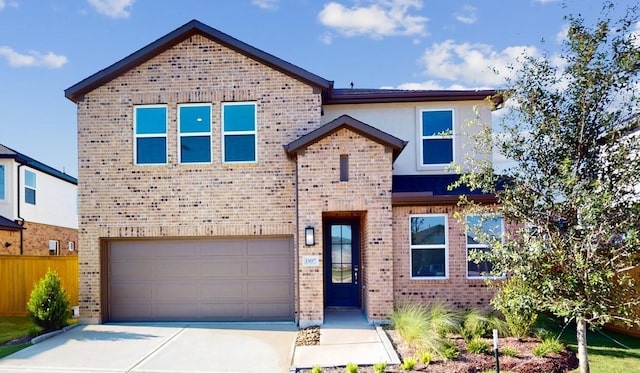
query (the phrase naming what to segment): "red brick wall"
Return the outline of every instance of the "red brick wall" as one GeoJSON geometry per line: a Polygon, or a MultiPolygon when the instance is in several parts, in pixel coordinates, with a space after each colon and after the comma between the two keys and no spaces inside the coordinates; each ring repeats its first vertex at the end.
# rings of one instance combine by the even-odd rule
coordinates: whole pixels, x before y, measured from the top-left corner
{"type": "MultiPolygon", "coordinates": [[[[46,256],[50,255],[49,250],[49,241],[54,240],[58,241],[58,255],[77,255],[78,251],[78,231],[75,229],[57,226],[29,222],[25,222],[24,227],[26,228],[23,232],[23,255],[27,255],[46,256]],[[68,251],[68,242],[74,242],[75,247],[73,251],[68,251]]],[[[0,231],[0,255],[20,255],[20,232],[0,231]],[[12,243],[9,247],[5,247],[5,242],[12,243]]]]}

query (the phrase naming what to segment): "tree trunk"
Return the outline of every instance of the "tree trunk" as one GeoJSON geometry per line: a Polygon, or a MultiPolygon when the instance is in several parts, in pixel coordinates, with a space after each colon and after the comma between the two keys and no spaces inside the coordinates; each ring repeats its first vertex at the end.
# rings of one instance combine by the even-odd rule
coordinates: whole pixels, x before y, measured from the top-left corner
{"type": "Polygon", "coordinates": [[[577,326],[577,337],[578,353],[579,365],[580,373],[590,373],[589,363],[588,358],[587,346],[586,321],[582,318],[578,318],[576,322],[577,326]]]}

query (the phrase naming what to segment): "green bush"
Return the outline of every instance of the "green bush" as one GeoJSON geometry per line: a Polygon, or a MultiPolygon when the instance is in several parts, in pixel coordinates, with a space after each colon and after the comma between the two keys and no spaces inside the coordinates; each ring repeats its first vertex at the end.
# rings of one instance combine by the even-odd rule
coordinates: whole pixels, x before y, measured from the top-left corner
{"type": "Polygon", "coordinates": [[[534,347],[532,351],[535,356],[541,357],[545,357],[553,353],[559,353],[563,351],[564,347],[560,341],[554,338],[546,338],[539,344],[534,347]]]}
{"type": "Polygon", "coordinates": [[[398,306],[394,311],[391,316],[392,323],[394,328],[407,344],[417,349],[429,350],[435,353],[442,354],[444,338],[447,333],[454,331],[459,327],[459,316],[455,313],[449,310],[441,303],[433,303],[428,306],[420,304],[406,304],[398,306]]]}
{"type": "Polygon", "coordinates": [[[475,337],[467,343],[467,350],[472,353],[477,354],[486,354],[490,351],[491,347],[491,345],[487,342],[483,340],[478,337],[475,337]]]}
{"type": "Polygon", "coordinates": [[[517,276],[514,276],[505,281],[502,286],[495,294],[492,302],[496,309],[500,311],[504,316],[507,325],[511,334],[518,338],[523,338],[528,336],[538,317],[537,310],[539,305],[534,293],[528,285],[517,276]]]}
{"type": "Polygon", "coordinates": [[[417,362],[415,358],[409,357],[408,357],[404,359],[401,365],[401,368],[406,371],[408,371],[413,370],[417,362]]]}
{"type": "Polygon", "coordinates": [[[346,366],[346,372],[349,373],[357,373],[358,371],[358,365],[354,363],[348,363],[346,366]]]}
{"type": "Polygon", "coordinates": [[[316,365],[312,367],[311,372],[312,373],[322,373],[322,368],[320,366],[316,365]]]}
{"type": "Polygon", "coordinates": [[[59,329],[67,325],[67,320],[70,314],[70,303],[68,295],[61,285],[61,281],[59,275],[54,271],[48,270],[44,277],[35,285],[27,305],[27,309],[30,317],[35,324],[43,328],[45,332],[47,331],[59,329]]]}
{"type": "Polygon", "coordinates": [[[459,352],[454,342],[452,341],[446,341],[443,345],[443,349],[441,353],[441,356],[446,360],[454,360],[458,358],[459,354],[459,352]]]}
{"type": "Polygon", "coordinates": [[[433,355],[428,351],[419,351],[418,354],[418,358],[421,363],[425,365],[426,365],[430,364],[433,360],[433,355]]]}
{"type": "Polygon", "coordinates": [[[377,373],[383,373],[386,371],[387,367],[387,363],[385,362],[381,362],[374,365],[373,366],[374,372],[377,373]]]}
{"type": "Polygon", "coordinates": [[[505,322],[501,318],[494,314],[486,314],[477,309],[471,309],[464,314],[460,329],[460,333],[467,343],[475,338],[487,337],[491,335],[491,331],[496,328],[501,335],[508,334],[508,328],[505,322]]]}
{"type": "Polygon", "coordinates": [[[507,346],[500,348],[500,350],[501,354],[504,356],[515,357],[519,357],[519,353],[517,349],[513,347],[507,346]]]}

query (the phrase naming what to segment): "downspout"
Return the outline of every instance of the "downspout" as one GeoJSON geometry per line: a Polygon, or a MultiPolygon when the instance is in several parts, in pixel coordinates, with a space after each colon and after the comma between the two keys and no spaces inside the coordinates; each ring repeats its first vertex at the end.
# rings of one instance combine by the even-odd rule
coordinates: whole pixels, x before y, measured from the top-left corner
{"type": "MultiPolygon", "coordinates": [[[[25,220],[21,216],[21,192],[20,194],[21,188],[21,177],[20,168],[25,165],[23,163],[19,163],[17,169],[17,189],[16,187],[17,195],[17,220],[19,225],[23,226],[25,220]]],[[[20,255],[24,255],[24,234],[23,236],[24,229],[20,229],[20,255]]]]}
{"type": "Polygon", "coordinates": [[[299,326],[300,320],[300,271],[299,264],[300,266],[299,251],[300,236],[299,223],[299,195],[298,172],[298,160],[296,155],[295,162],[295,217],[296,221],[295,226],[296,231],[295,238],[294,266],[296,279],[295,277],[296,282],[295,291],[297,293],[296,300],[297,305],[296,306],[298,312],[297,317],[297,322],[299,326]]]}

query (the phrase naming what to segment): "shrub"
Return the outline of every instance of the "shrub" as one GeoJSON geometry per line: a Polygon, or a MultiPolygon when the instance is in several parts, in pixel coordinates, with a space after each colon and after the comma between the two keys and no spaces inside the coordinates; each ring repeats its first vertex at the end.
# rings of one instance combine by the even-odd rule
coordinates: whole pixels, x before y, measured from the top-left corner
{"type": "Polygon", "coordinates": [[[504,315],[506,323],[511,334],[518,338],[523,338],[529,335],[533,326],[536,322],[538,315],[536,311],[538,308],[538,301],[530,287],[519,277],[514,276],[503,282],[502,288],[497,291],[492,300],[493,305],[504,315]]]}
{"type": "Polygon", "coordinates": [[[443,349],[441,352],[441,356],[446,360],[454,360],[458,358],[459,354],[459,352],[454,342],[450,341],[446,341],[443,345],[443,349]]]}
{"type": "Polygon", "coordinates": [[[383,373],[385,372],[387,367],[387,363],[385,362],[379,362],[381,363],[374,364],[373,367],[375,373],[383,373]]]}
{"type": "Polygon", "coordinates": [[[354,363],[348,363],[346,366],[346,372],[349,373],[357,373],[358,371],[358,365],[354,363]]]}
{"type": "Polygon", "coordinates": [[[476,354],[485,354],[489,352],[491,348],[491,345],[487,342],[483,340],[478,337],[476,337],[467,343],[467,348],[469,352],[476,354]]]}
{"type": "Polygon", "coordinates": [[[413,370],[417,362],[415,358],[409,357],[408,357],[404,359],[401,365],[401,368],[406,371],[408,371],[413,370]]]}
{"type": "Polygon", "coordinates": [[[508,328],[505,322],[501,318],[494,314],[486,314],[476,309],[471,309],[463,315],[463,320],[461,324],[460,333],[467,343],[473,339],[489,336],[492,329],[497,329],[500,334],[504,335],[508,333],[508,328]]]}
{"type": "Polygon", "coordinates": [[[506,346],[502,348],[501,349],[500,351],[503,356],[518,357],[519,357],[519,353],[517,349],[513,347],[507,346],[506,346]]]}
{"type": "Polygon", "coordinates": [[[539,344],[534,347],[532,351],[535,356],[541,357],[545,357],[552,353],[559,353],[563,351],[564,347],[560,341],[554,338],[546,338],[539,344]]]}
{"type": "Polygon", "coordinates": [[[422,364],[426,365],[430,364],[433,360],[433,355],[428,351],[419,351],[418,354],[418,359],[422,364]]]}
{"type": "Polygon", "coordinates": [[[316,365],[312,367],[311,372],[312,373],[322,373],[322,368],[320,366],[316,365]]]}
{"type": "Polygon", "coordinates": [[[67,325],[67,320],[70,313],[69,303],[69,298],[61,283],[59,276],[55,271],[48,270],[44,277],[35,285],[27,305],[29,315],[35,324],[43,328],[45,332],[47,331],[59,329],[67,325]]]}

